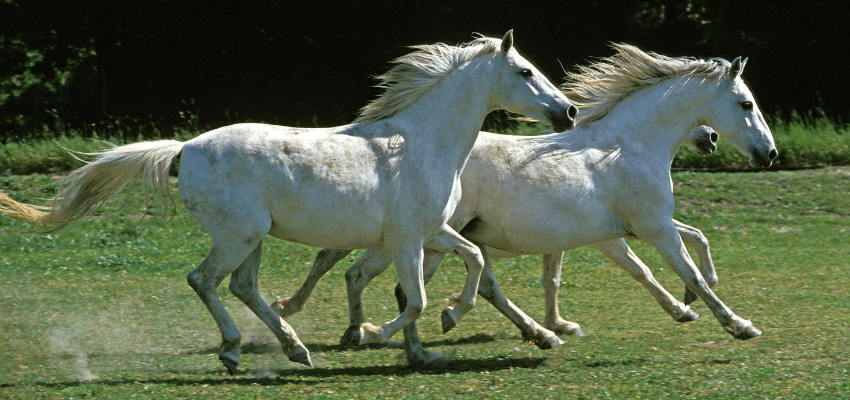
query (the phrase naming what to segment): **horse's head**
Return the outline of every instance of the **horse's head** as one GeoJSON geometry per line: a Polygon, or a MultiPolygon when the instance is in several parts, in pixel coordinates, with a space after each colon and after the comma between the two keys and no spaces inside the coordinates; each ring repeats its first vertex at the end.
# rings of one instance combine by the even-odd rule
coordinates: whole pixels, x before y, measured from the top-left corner
{"type": "Polygon", "coordinates": [[[778,154],[770,130],[754,99],[753,95],[740,77],[747,61],[738,57],[728,66],[726,76],[720,80],[717,94],[707,105],[707,113],[705,122],[712,127],[722,136],[728,139],[737,148],[749,156],[749,162],[751,166],[769,167],[778,154]]]}
{"type": "Polygon", "coordinates": [[[494,65],[500,66],[498,86],[499,90],[495,97],[497,107],[503,109],[530,117],[552,125],[555,132],[560,132],[574,128],[578,110],[557,87],[551,84],[549,80],[533,65],[519,54],[513,46],[513,31],[509,30],[504,36],[501,43],[501,51],[495,57],[494,65]]]}

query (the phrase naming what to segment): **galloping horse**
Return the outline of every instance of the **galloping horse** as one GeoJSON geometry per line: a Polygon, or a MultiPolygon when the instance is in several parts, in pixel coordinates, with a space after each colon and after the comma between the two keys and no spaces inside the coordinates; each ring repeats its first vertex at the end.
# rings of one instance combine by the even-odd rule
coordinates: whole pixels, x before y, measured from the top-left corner
{"type": "MultiPolygon", "coordinates": [[[[633,276],[647,285],[667,312],[677,320],[688,321],[697,316],[660,287],[622,238],[640,238],[654,247],[685,283],[688,291],[703,299],[726,331],[741,340],[762,334],[752,323],[737,316],[717,298],[710,288],[717,282],[712,268],[699,272],[681,241],[702,236],[673,220],[674,202],[669,164],[694,127],[708,125],[747,155],[752,166],[767,167],[778,154],[771,133],[741,75],[747,60],[675,58],[644,52],[632,46],[615,44],[616,54],[569,75],[563,91],[583,110],[577,128],[571,132],[531,137],[512,137],[481,133],[462,176],[463,197],[448,224],[481,247],[486,258],[488,247],[514,254],[544,254],[556,259],[561,251],[588,245],[635,265],[633,276]]],[[[558,345],[560,341],[529,318],[504,297],[490,271],[488,259],[479,292],[542,347],[558,345]]],[[[352,322],[363,319],[358,296],[364,286],[392,261],[381,249],[369,249],[347,274],[352,322]]],[[[423,352],[416,336],[414,323],[405,327],[407,357],[423,352]]],[[[341,253],[326,248],[317,257],[316,265],[326,269],[341,253]]],[[[426,279],[437,266],[444,255],[429,250],[425,255],[426,279]]],[[[444,332],[457,322],[443,318],[444,332]]],[[[352,334],[353,325],[343,338],[352,334]]]]}
{"type": "MultiPolygon", "coordinates": [[[[578,324],[563,319],[559,314],[558,300],[563,252],[543,256],[543,285],[546,299],[543,328],[510,302],[493,304],[522,329],[524,339],[532,341],[541,348],[547,349],[564,343],[554,334],[564,334],[574,336],[584,336],[583,332],[578,324]]],[[[695,299],[692,292],[686,290],[685,304],[679,303],[654,279],[651,272],[623,241],[613,240],[588,245],[608,257],[648,289],[666,312],[679,322],[686,322],[697,318],[697,314],[689,309],[688,304],[695,299]]],[[[375,259],[382,253],[371,249],[346,272],[351,327],[340,342],[347,345],[359,344],[356,332],[365,322],[362,306],[362,294],[367,285],[390,265],[391,260],[386,254],[384,259],[375,259]]],[[[341,259],[351,252],[347,250],[323,249],[318,255],[306,279],[292,296],[279,299],[270,305],[283,318],[302,311],[308,299],[319,280],[326,273],[341,259]]],[[[694,249],[699,256],[701,273],[711,287],[717,280],[714,266],[709,250],[709,242],[700,230],[674,220],[685,243],[694,249]]],[[[718,134],[708,126],[699,126],[692,131],[683,144],[701,155],[709,155],[717,149],[718,134]]],[[[511,258],[519,255],[488,247],[489,258],[511,258]]],[[[424,262],[426,283],[436,270],[439,260],[424,262]]],[[[432,257],[442,258],[445,253],[426,250],[425,259],[432,257]]]]}
{"type": "Polygon", "coordinates": [[[267,305],[258,292],[257,277],[265,235],[308,245],[347,249],[380,247],[392,255],[403,290],[410,301],[401,314],[372,333],[364,342],[383,342],[420,315],[426,304],[422,271],[423,246],[461,255],[471,268],[459,305],[450,311],[458,319],[473,306],[484,261],[479,250],[446,224],[460,198],[460,175],[486,115],[494,109],[504,109],[552,124],[556,131],[573,128],[577,111],[564,95],[514,49],[511,30],[501,40],[482,37],[460,46],[440,44],[415,46],[413,52],[394,61],[396,65],[380,77],[384,94],[363,108],[353,124],[334,128],[308,129],[255,124],[239,124],[210,131],[184,143],[170,140],[130,144],[98,153],[96,160],[69,174],[48,213],[0,194],[0,211],[61,229],[115,195],[126,183],[137,180],[154,187],[163,202],[169,201],[168,172],[171,162],[179,157],[179,194],[187,210],[214,241],[208,257],[186,278],[208,309],[223,335],[220,359],[231,374],[237,369],[241,353],[241,335],[216,294],[218,285],[230,274],[230,290],[274,332],[290,360],[312,366],[309,353],[292,328],[267,305]]]}

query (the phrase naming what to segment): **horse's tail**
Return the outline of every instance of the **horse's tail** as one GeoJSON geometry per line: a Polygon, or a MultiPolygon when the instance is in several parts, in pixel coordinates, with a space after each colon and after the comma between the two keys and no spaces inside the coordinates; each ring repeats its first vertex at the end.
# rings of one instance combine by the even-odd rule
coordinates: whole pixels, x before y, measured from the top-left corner
{"type": "Polygon", "coordinates": [[[50,202],[49,207],[22,204],[0,192],[0,212],[39,223],[54,225],[49,231],[58,231],[86,215],[91,209],[101,205],[121,191],[129,181],[138,182],[146,189],[152,187],[155,194],[163,203],[166,209],[173,202],[169,189],[169,172],[171,163],[182,151],[183,143],[171,140],[143,142],[117,147],[101,152],[90,154],[97,158],[69,174],[60,184],[57,194],[50,202]]]}

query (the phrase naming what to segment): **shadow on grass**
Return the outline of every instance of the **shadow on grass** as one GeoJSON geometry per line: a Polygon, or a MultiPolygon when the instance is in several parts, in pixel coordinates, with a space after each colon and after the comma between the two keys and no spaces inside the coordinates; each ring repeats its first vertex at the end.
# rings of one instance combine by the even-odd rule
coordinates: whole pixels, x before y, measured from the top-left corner
{"type": "MultiPolygon", "coordinates": [[[[387,348],[392,348],[403,349],[403,342],[392,341],[382,344],[371,344],[359,346],[353,346],[333,345],[322,343],[305,343],[305,345],[311,353],[320,352],[360,351],[387,348]]],[[[469,337],[457,339],[448,339],[437,341],[422,342],[424,348],[438,346],[453,346],[471,344],[478,344],[496,342],[495,336],[483,334],[477,334],[469,337]]],[[[242,354],[277,354],[281,353],[280,344],[276,342],[257,343],[253,342],[242,343],[241,350],[242,354]]],[[[182,353],[190,355],[218,354],[220,348],[216,347],[190,351],[182,353]]]]}
{"type": "Polygon", "coordinates": [[[488,357],[483,359],[467,360],[451,360],[445,368],[424,370],[402,365],[329,368],[303,368],[272,371],[266,370],[239,370],[234,377],[227,377],[222,369],[199,371],[161,370],[157,374],[168,374],[191,375],[183,378],[176,377],[143,379],[136,378],[81,380],[75,380],[59,382],[41,382],[20,384],[0,384],[0,388],[11,388],[19,386],[36,386],[53,389],[62,389],[88,385],[107,386],[116,386],[147,384],[155,385],[160,384],[178,386],[256,385],[271,386],[294,384],[311,385],[327,382],[327,378],[340,377],[388,376],[403,377],[415,374],[430,375],[455,374],[478,371],[491,371],[538,368],[546,358],[528,358],[488,357]]]}
{"type": "MultiPolygon", "coordinates": [[[[167,377],[105,379],[83,380],[70,380],[54,382],[31,382],[22,385],[59,389],[90,385],[116,386],[146,384],[161,384],[179,386],[218,385],[275,385],[294,384],[313,385],[337,377],[389,376],[402,377],[415,374],[430,375],[456,374],[474,371],[494,371],[516,369],[534,369],[541,365],[547,358],[514,358],[499,356],[479,359],[449,360],[447,367],[432,369],[420,369],[406,365],[358,366],[331,368],[254,369],[238,370],[235,376],[230,377],[226,375],[224,368],[201,370],[167,368],[149,372],[153,375],[171,375],[167,377]],[[183,377],[172,377],[178,375],[183,377]]],[[[390,347],[399,349],[403,355],[401,342],[393,342],[389,344],[361,346],[356,347],[315,343],[306,345],[310,351],[319,354],[323,352],[352,351],[390,347]]],[[[477,334],[465,338],[426,342],[422,346],[427,347],[487,343],[497,341],[492,335],[477,334]]],[[[242,347],[242,354],[282,354],[278,342],[269,343],[245,343],[242,347]]],[[[216,347],[172,354],[177,357],[181,355],[216,355],[220,349],[216,347]]],[[[92,359],[103,357],[116,357],[116,354],[102,354],[92,353],[87,356],[92,359]]],[[[21,385],[13,384],[0,384],[0,388],[11,388],[21,385]]],[[[68,353],[59,357],[69,359],[77,356],[68,353]]]]}

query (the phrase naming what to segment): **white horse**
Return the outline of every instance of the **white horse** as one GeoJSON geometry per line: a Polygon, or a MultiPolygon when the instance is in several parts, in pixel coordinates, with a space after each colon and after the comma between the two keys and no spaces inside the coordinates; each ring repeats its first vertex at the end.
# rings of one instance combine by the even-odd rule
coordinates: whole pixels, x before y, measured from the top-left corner
{"type": "MultiPolygon", "coordinates": [[[[517,324],[526,340],[532,341],[541,348],[547,349],[563,343],[554,334],[564,334],[574,336],[584,336],[580,326],[561,317],[558,306],[558,295],[561,279],[561,266],[563,252],[543,256],[543,284],[545,295],[545,315],[543,329],[511,303],[498,303],[494,305],[517,324]]],[[[623,241],[617,239],[589,245],[604,254],[648,289],[666,312],[679,322],[689,322],[699,316],[686,306],[695,299],[693,293],[687,290],[685,304],[678,303],[653,277],[651,272],[623,241]]],[[[340,341],[344,345],[354,345],[359,343],[358,333],[365,322],[362,307],[362,292],[372,279],[385,271],[392,261],[388,256],[376,258],[381,253],[373,250],[368,252],[349,269],[346,274],[350,313],[350,328],[340,341]]],[[[281,317],[285,318],[303,310],[307,300],[321,277],[333,267],[337,262],[350,253],[351,250],[323,249],[317,256],[307,278],[291,297],[285,297],[274,302],[270,305],[281,317]]],[[[717,280],[707,238],[698,229],[674,220],[683,241],[697,252],[700,262],[700,272],[712,288],[717,280]]],[[[691,148],[701,155],[708,155],[717,149],[718,134],[708,126],[698,126],[685,140],[684,145],[691,148]]],[[[429,281],[445,253],[426,251],[425,282],[429,281]]],[[[512,258],[519,255],[489,248],[488,253],[491,258],[512,258]]],[[[486,300],[496,299],[487,295],[486,300]]]]}
{"type": "Polygon", "coordinates": [[[564,95],[514,49],[511,30],[502,39],[480,38],[462,46],[432,45],[415,46],[415,51],[394,61],[397,65],[380,77],[385,94],[366,106],[353,124],[335,128],[307,129],[254,124],[239,124],[210,131],[186,142],[160,141],[125,145],[100,153],[94,161],[70,174],[48,213],[1,195],[0,211],[39,222],[56,224],[63,228],[109,198],[133,179],[152,185],[167,203],[169,164],[179,156],[179,192],[185,207],[214,241],[209,256],[186,278],[212,315],[222,334],[220,358],[231,374],[240,362],[240,334],[217,295],[217,286],[231,273],[229,289],[273,331],[290,360],[312,366],[309,353],[292,329],[259,295],[257,280],[263,238],[268,235],[307,245],[347,249],[380,247],[392,255],[403,290],[410,301],[403,313],[363,339],[363,343],[381,343],[419,316],[426,304],[422,271],[423,246],[461,255],[471,269],[458,306],[450,311],[459,318],[474,305],[483,259],[479,250],[446,225],[460,198],[460,175],[486,115],[494,109],[504,109],[553,124],[555,130],[573,128],[577,111],[564,95]]]}
{"type": "MultiPolygon", "coordinates": [[[[571,132],[533,137],[507,137],[481,133],[462,177],[463,197],[449,224],[474,242],[515,254],[546,254],[555,256],[564,250],[605,242],[595,247],[626,256],[647,283],[652,281],[647,269],[627,247],[622,238],[637,237],[653,246],[692,292],[704,300],[722,326],[737,339],[749,339],[762,333],[723,304],[709,288],[717,281],[712,269],[699,272],[685,249],[682,240],[701,237],[673,221],[674,200],[670,172],[671,160],[694,127],[708,124],[749,157],[751,165],[765,167],[778,155],[770,131],[741,75],[746,61],[704,60],[689,58],[672,58],[644,52],[630,45],[613,45],[618,53],[570,75],[564,91],[583,108],[578,128],[571,132]]],[[[388,258],[377,249],[370,249],[346,275],[350,287],[363,287],[357,281],[371,270],[381,271],[388,258]]],[[[503,296],[487,266],[479,292],[502,311],[511,310],[518,319],[525,316],[503,296]]],[[[656,298],[669,298],[669,308],[661,303],[676,320],[693,318],[692,311],[665,293],[657,293],[656,298]]],[[[405,327],[407,352],[421,352],[413,324],[405,327]]],[[[426,251],[426,272],[436,268],[443,255],[426,251]]],[[[443,318],[444,332],[457,322],[443,318]]],[[[528,326],[536,325],[531,318],[513,323],[528,326]]],[[[320,256],[332,256],[336,253],[325,249],[320,256]]],[[[351,304],[352,317],[359,305],[351,304]]]]}

